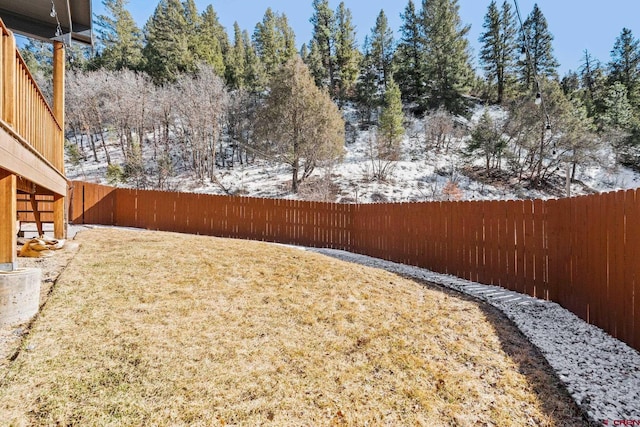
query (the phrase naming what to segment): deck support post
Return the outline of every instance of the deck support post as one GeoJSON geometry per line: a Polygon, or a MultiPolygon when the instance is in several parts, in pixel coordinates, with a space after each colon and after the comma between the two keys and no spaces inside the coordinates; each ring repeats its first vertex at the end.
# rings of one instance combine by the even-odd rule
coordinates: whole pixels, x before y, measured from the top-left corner
{"type": "Polygon", "coordinates": [[[16,225],[17,217],[17,176],[4,170],[0,169],[0,270],[5,271],[13,271],[17,269],[17,229],[16,225]]]}
{"type": "MultiPolygon", "coordinates": [[[[64,112],[65,100],[65,44],[59,41],[54,41],[53,48],[53,112],[62,129],[59,135],[59,140],[55,141],[55,145],[59,151],[59,155],[64,159],[64,138],[65,116],[64,112]]],[[[59,239],[66,238],[65,215],[66,204],[65,200],[66,194],[61,195],[55,195],[53,204],[54,226],[54,238],[59,239]]],[[[60,173],[64,174],[64,163],[62,160],[60,173]]]]}

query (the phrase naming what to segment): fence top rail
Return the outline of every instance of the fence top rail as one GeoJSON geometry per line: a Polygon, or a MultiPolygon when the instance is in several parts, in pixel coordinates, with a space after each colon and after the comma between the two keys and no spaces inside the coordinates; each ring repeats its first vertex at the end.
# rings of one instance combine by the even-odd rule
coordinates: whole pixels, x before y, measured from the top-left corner
{"type": "Polygon", "coordinates": [[[141,189],[122,187],[112,187],[107,185],[91,183],[75,180],[73,184],[96,186],[134,193],[140,192],[148,194],[185,196],[186,197],[213,197],[222,199],[237,200],[241,202],[269,202],[290,207],[302,207],[311,206],[319,208],[325,206],[329,209],[339,209],[346,206],[359,207],[409,206],[438,205],[444,206],[467,205],[506,204],[521,203],[525,204],[544,203],[573,200],[584,200],[596,197],[604,197],[615,194],[632,194],[640,191],[640,187],[638,188],[574,196],[567,198],[529,199],[511,199],[461,200],[457,201],[452,200],[386,202],[358,203],[349,202],[347,203],[316,201],[270,197],[240,196],[224,194],[215,194],[184,191],[168,191],[149,189],[141,189]]]}

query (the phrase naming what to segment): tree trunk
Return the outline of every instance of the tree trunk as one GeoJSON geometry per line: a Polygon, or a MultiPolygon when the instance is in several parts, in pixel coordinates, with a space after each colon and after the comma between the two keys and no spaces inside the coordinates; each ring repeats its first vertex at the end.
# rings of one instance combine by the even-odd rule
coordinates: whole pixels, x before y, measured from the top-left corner
{"type": "Polygon", "coordinates": [[[298,185],[299,165],[299,160],[297,159],[293,162],[292,167],[292,185],[291,189],[292,193],[297,193],[298,191],[298,185]]]}
{"type": "Polygon", "coordinates": [[[545,136],[545,132],[544,129],[541,133],[540,140],[540,156],[537,167],[537,186],[541,186],[541,179],[543,163],[544,155],[544,146],[545,136]]]}
{"type": "Polygon", "coordinates": [[[88,136],[90,143],[91,148],[93,153],[94,159],[94,160],[97,164],[98,161],[97,152],[94,137],[90,130],[88,133],[88,136]]]}
{"type": "Polygon", "coordinates": [[[110,155],[106,146],[105,137],[104,139],[104,134],[102,126],[101,126],[99,131],[101,143],[103,149],[105,153],[106,160],[108,165],[111,165],[111,160],[110,155]]]}

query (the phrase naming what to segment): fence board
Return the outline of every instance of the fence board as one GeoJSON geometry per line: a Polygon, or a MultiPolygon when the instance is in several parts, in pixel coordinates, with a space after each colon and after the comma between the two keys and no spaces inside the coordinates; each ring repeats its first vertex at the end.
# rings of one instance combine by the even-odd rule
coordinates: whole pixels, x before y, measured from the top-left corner
{"type": "Polygon", "coordinates": [[[625,192],[619,191],[608,195],[608,209],[610,221],[607,226],[607,230],[609,234],[609,250],[610,254],[609,271],[609,290],[610,294],[608,315],[609,329],[614,337],[620,337],[623,331],[624,291],[624,279],[625,223],[625,216],[624,212],[625,202],[625,192]]]}
{"type": "MultiPolygon", "coordinates": [[[[558,201],[560,209],[557,228],[559,237],[557,240],[557,249],[560,265],[559,274],[559,278],[558,282],[553,284],[553,292],[551,296],[551,300],[559,302],[567,307],[572,307],[571,311],[578,310],[578,305],[576,299],[576,293],[573,287],[574,253],[573,241],[575,225],[572,221],[575,202],[575,199],[562,199],[558,201]]],[[[549,218],[553,217],[549,214],[549,218]]]]}
{"type": "Polygon", "coordinates": [[[546,237],[546,241],[547,249],[546,254],[547,276],[545,282],[544,298],[548,300],[557,300],[558,297],[556,284],[561,281],[563,260],[560,253],[561,239],[565,238],[561,234],[561,222],[560,215],[563,208],[559,200],[550,200],[546,203],[545,222],[548,229],[542,232],[546,237]]]}
{"type": "Polygon", "coordinates": [[[483,258],[483,204],[479,202],[472,202],[472,242],[473,240],[471,259],[471,269],[472,267],[470,278],[474,281],[478,281],[482,270],[484,267],[483,258]]]}
{"type": "Polygon", "coordinates": [[[634,338],[624,341],[631,344],[635,349],[640,349],[640,264],[637,257],[640,256],[640,221],[636,220],[640,217],[640,191],[635,189],[633,197],[628,197],[627,200],[630,205],[630,215],[628,215],[626,223],[628,230],[627,240],[631,249],[631,254],[635,254],[635,258],[628,254],[626,261],[634,267],[628,269],[628,277],[633,277],[633,281],[628,280],[625,287],[625,319],[632,319],[632,322],[627,323],[630,329],[629,336],[634,338]]]}
{"type": "MultiPolygon", "coordinates": [[[[588,228],[591,239],[588,241],[589,247],[589,257],[592,274],[592,279],[587,282],[587,286],[589,322],[600,322],[600,310],[605,306],[601,306],[601,299],[594,297],[602,293],[603,288],[606,293],[606,283],[603,282],[603,270],[602,266],[605,261],[606,255],[602,245],[606,246],[606,242],[601,242],[602,234],[600,225],[602,212],[600,210],[600,198],[593,198],[588,201],[590,201],[588,213],[589,218],[588,223],[588,228]]],[[[602,295],[603,299],[606,296],[602,295]]]]}
{"type": "Polygon", "coordinates": [[[640,279],[640,264],[637,260],[640,255],[640,228],[636,225],[640,216],[640,208],[636,190],[628,190],[625,196],[625,225],[624,276],[622,313],[621,315],[623,319],[634,319],[630,322],[623,322],[620,338],[629,343],[636,348],[640,345],[640,341],[635,332],[636,327],[640,324],[640,314],[637,310],[636,301],[640,302],[637,292],[639,291],[638,282],[640,279]]]}
{"type": "Polygon", "coordinates": [[[574,237],[572,241],[572,246],[575,252],[574,260],[575,270],[573,289],[576,294],[576,298],[578,302],[578,310],[573,312],[586,321],[588,317],[588,300],[586,290],[585,292],[586,284],[594,278],[589,276],[589,247],[587,243],[589,239],[588,213],[590,197],[579,197],[574,200],[574,213],[572,221],[575,226],[573,232],[574,237]]]}
{"type": "Polygon", "coordinates": [[[514,232],[515,264],[515,269],[514,290],[525,294],[525,273],[524,269],[525,265],[525,257],[524,250],[525,252],[524,237],[525,230],[524,219],[524,203],[521,201],[514,201],[514,232]]]}

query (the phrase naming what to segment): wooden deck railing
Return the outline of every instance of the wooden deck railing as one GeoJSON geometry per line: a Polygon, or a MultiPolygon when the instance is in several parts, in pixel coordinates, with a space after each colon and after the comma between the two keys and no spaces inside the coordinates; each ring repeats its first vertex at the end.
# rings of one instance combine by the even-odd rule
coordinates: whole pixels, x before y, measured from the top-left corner
{"type": "Polygon", "coordinates": [[[0,84],[2,88],[2,97],[0,97],[0,123],[4,129],[12,134],[16,140],[38,155],[60,173],[64,174],[64,148],[63,129],[46,100],[16,47],[16,42],[12,32],[8,30],[0,20],[1,41],[0,46],[0,84]]]}

